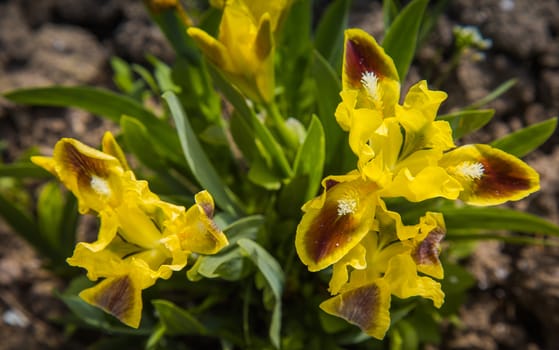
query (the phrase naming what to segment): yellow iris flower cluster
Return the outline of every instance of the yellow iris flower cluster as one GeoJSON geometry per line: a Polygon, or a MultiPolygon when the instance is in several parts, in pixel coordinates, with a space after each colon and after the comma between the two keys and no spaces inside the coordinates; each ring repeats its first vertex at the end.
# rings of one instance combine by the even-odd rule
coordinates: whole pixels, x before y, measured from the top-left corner
{"type": "Polygon", "coordinates": [[[191,36],[207,58],[247,97],[255,102],[264,103],[273,102],[275,85],[274,66],[275,44],[274,35],[287,9],[290,5],[291,0],[262,1],[254,0],[228,0],[223,2],[223,12],[219,28],[219,34],[217,39],[200,28],[190,27],[187,32],[191,36]]]}
{"type": "Polygon", "coordinates": [[[440,284],[433,279],[443,279],[443,269],[439,259],[440,243],[446,232],[443,216],[439,213],[427,212],[416,225],[404,225],[398,213],[387,209],[383,198],[402,197],[413,203],[438,197],[454,200],[459,199],[470,205],[495,205],[510,200],[518,200],[539,189],[539,176],[533,169],[515,157],[488,145],[478,144],[455,147],[449,122],[436,120],[437,110],[446,96],[444,92],[430,90],[424,80],[412,86],[400,105],[400,81],[393,61],[369,34],[359,29],[350,29],[345,32],[341,101],[336,111],[336,119],[341,128],[349,133],[349,146],[358,159],[356,169],[344,175],[326,177],[322,182],[323,193],[303,205],[304,214],[296,232],[296,246],[299,257],[310,271],[318,271],[333,266],[329,290],[333,296],[321,304],[322,309],[360,327],[364,332],[378,339],[383,338],[390,325],[390,305],[391,295],[403,298],[418,296],[431,299],[436,307],[440,307],[445,299],[440,284]]]}
{"type": "Polygon", "coordinates": [[[85,268],[89,279],[94,280],[103,279],[100,283],[81,292],[80,297],[89,303],[101,308],[129,326],[137,328],[141,321],[142,301],[141,292],[155,283],[159,278],[168,279],[173,272],[185,268],[190,253],[213,254],[228,244],[227,238],[212,220],[214,209],[213,197],[205,190],[195,194],[195,204],[188,209],[165,202],[149,190],[147,182],[138,180],[130,169],[122,151],[110,132],[106,132],[102,142],[102,151],[89,147],[74,139],[64,138],[58,141],[55,147],[53,157],[33,156],[32,161],[55,175],[78,199],[80,213],[95,212],[100,218],[100,227],[97,239],[92,243],[78,242],[72,257],[67,260],[70,265],[85,268]]]}

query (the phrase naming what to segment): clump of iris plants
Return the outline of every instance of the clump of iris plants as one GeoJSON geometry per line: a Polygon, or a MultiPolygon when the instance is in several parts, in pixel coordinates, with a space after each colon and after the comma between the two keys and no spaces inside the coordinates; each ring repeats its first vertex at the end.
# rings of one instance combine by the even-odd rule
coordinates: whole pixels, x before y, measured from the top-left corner
{"type": "MultiPolygon", "coordinates": [[[[534,215],[515,211],[502,204],[520,200],[539,190],[539,175],[520,158],[543,143],[555,129],[556,118],[524,128],[490,144],[465,144],[459,139],[489,123],[494,111],[478,108],[507,91],[508,82],[474,105],[456,106],[450,114],[438,112],[448,94],[430,88],[427,80],[416,81],[406,92],[401,89],[417,46],[437,13],[428,8],[426,0],[413,0],[403,9],[388,0],[384,6],[386,34],[381,44],[361,28],[348,28],[349,0],[332,1],[318,19],[311,0],[261,2],[246,0],[212,1],[208,4],[185,7],[178,1],[148,0],[145,7],[177,53],[175,61],[166,63],[148,54],[149,68],[112,58],[116,91],[86,86],[29,88],[4,93],[5,98],[18,103],[80,108],[113,121],[117,127],[114,133],[106,132],[99,145],[87,145],[69,135],[56,142],[51,155],[38,155],[0,167],[0,175],[49,179],[37,195],[36,210],[29,214],[0,194],[0,214],[44,255],[49,267],[67,282],[67,290],[57,292],[72,316],[61,321],[71,338],[97,331],[93,346],[121,344],[148,349],[342,349],[415,348],[440,341],[440,322],[455,316],[474,278],[460,265],[480,241],[491,238],[513,243],[523,231],[522,243],[541,243],[533,234],[559,235],[558,227],[534,215]],[[76,233],[81,215],[95,215],[99,226],[92,241],[78,241],[76,233]]],[[[473,43],[464,43],[464,32],[455,32],[461,50],[473,43]]],[[[556,244],[552,237],[544,244],[556,244]]]]}

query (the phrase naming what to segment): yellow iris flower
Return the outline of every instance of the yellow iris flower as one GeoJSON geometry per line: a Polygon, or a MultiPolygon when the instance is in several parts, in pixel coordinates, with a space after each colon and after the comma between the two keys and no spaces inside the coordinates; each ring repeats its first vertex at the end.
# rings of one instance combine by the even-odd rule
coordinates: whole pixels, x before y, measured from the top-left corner
{"type": "Polygon", "coordinates": [[[250,99],[257,102],[269,103],[273,100],[275,84],[274,71],[274,34],[291,1],[287,0],[274,1],[228,0],[224,4],[218,39],[213,37],[201,29],[194,27],[188,28],[188,34],[193,38],[204,54],[225,76],[233,84],[250,99]]]}
{"type": "Polygon", "coordinates": [[[411,87],[401,105],[399,78],[393,61],[370,35],[359,29],[348,29],[345,34],[341,100],[336,111],[336,119],[341,128],[349,133],[349,146],[358,158],[356,169],[345,175],[326,177],[323,181],[323,193],[305,204],[302,209],[304,213],[296,233],[296,249],[300,258],[310,271],[317,271],[332,266],[332,276],[328,288],[333,297],[320,304],[325,312],[344,318],[375,338],[383,338],[390,325],[390,295],[402,298],[417,296],[431,299],[436,307],[442,306],[444,296],[440,284],[432,278],[443,279],[443,268],[439,260],[440,243],[446,232],[442,214],[427,212],[417,225],[404,225],[398,213],[387,210],[382,198],[403,197],[412,203],[438,197],[461,201],[474,205],[494,205],[510,200],[518,200],[539,189],[539,175],[522,161],[511,155],[486,145],[455,146],[450,125],[445,121],[435,120],[440,105],[446,98],[446,93],[429,89],[425,81],[421,81],[411,87]]]}
{"type": "Polygon", "coordinates": [[[149,190],[147,182],[136,180],[134,173],[130,170],[123,153],[110,132],[104,135],[101,152],[74,139],[62,138],[55,146],[53,157],[32,157],[33,162],[54,174],[78,198],[80,213],[95,212],[100,218],[100,228],[97,240],[90,243],[81,242],[77,244],[73,256],[68,259],[68,264],[85,268],[91,280],[103,279],[100,283],[81,292],[80,296],[87,302],[101,308],[129,326],[138,328],[141,318],[142,302],[141,291],[153,285],[158,278],[168,279],[173,272],[185,268],[190,253],[213,254],[228,244],[227,238],[212,220],[214,209],[213,197],[205,190],[195,195],[196,204],[188,209],[162,201],[149,190]]]}
{"type": "Polygon", "coordinates": [[[411,226],[404,226],[398,213],[387,211],[383,203],[379,202],[376,223],[357,245],[345,256],[333,265],[333,272],[329,290],[333,297],[323,302],[320,306],[325,312],[342,318],[358,326],[366,333],[381,340],[390,326],[390,315],[389,311],[391,294],[401,298],[420,296],[431,299],[436,307],[440,307],[444,299],[444,294],[441,289],[441,285],[430,277],[443,278],[442,266],[438,258],[440,250],[439,244],[445,233],[444,223],[441,214],[428,212],[421,220],[419,224],[411,226]],[[423,273],[428,276],[420,276],[419,273],[423,273]],[[409,239],[401,239],[407,235],[409,239]],[[348,267],[352,267],[350,273],[348,267]]]}
{"type": "Polygon", "coordinates": [[[393,61],[369,34],[359,29],[346,30],[342,79],[343,83],[342,100],[336,112],[337,121],[343,129],[349,132],[349,143],[352,150],[358,157],[358,168],[361,174],[381,187],[381,197],[404,197],[413,202],[438,197],[453,199],[459,198],[471,205],[491,205],[519,199],[539,189],[539,177],[535,171],[519,159],[486,145],[469,145],[456,148],[452,136],[452,130],[447,122],[436,120],[437,109],[446,98],[446,93],[428,89],[426,81],[421,81],[410,88],[402,105],[398,104],[400,98],[399,81],[393,61]]]}

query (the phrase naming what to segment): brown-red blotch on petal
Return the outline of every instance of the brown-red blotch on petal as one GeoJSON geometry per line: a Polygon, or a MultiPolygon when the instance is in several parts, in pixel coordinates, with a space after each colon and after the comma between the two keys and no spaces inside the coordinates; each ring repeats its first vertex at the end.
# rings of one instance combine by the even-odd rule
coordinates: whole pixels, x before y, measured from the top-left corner
{"type": "Polygon", "coordinates": [[[306,249],[312,259],[317,263],[321,261],[324,257],[328,256],[334,251],[346,244],[354,233],[355,229],[358,224],[352,215],[348,215],[338,216],[338,208],[335,202],[327,202],[319,214],[313,221],[308,230],[305,241],[306,249]]]}
{"type": "Polygon", "coordinates": [[[389,313],[390,299],[390,294],[388,285],[382,279],[375,282],[361,286],[344,292],[323,302],[320,306],[327,313],[338,316],[359,327],[366,333],[378,339],[382,339],[390,325],[390,317],[389,313]]]}
{"type": "Polygon", "coordinates": [[[129,276],[125,275],[114,279],[109,286],[108,286],[100,293],[96,295],[94,300],[95,304],[121,320],[124,320],[128,318],[133,309],[135,296],[135,289],[129,276]]]}
{"type": "Polygon", "coordinates": [[[412,256],[416,263],[422,265],[432,265],[439,264],[440,243],[445,235],[445,231],[441,228],[435,228],[426,236],[424,240],[419,243],[414,251],[413,250],[412,256]]]}
{"type": "Polygon", "coordinates": [[[528,172],[523,168],[492,155],[488,155],[479,162],[483,165],[484,171],[483,176],[475,182],[473,192],[480,197],[494,197],[496,198],[509,197],[518,192],[526,191],[534,186],[534,181],[528,172]]]}
{"type": "Polygon", "coordinates": [[[94,175],[104,178],[109,174],[105,164],[102,160],[89,157],[83,154],[72,144],[68,142],[64,142],[61,156],[62,158],[62,163],[66,165],[70,170],[71,173],[75,174],[80,184],[80,185],[89,183],[91,180],[91,176],[94,175]]]}
{"type": "Polygon", "coordinates": [[[372,41],[368,39],[365,35],[355,35],[347,34],[348,36],[346,40],[345,49],[344,71],[349,84],[354,88],[360,88],[362,85],[361,80],[364,74],[368,72],[373,72],[380,81],[387,76],[395,80],[399,80],[397,76],[392,76],[391,69],[386,62],[387,57],[380,47],[374,45],[372,41]]]}

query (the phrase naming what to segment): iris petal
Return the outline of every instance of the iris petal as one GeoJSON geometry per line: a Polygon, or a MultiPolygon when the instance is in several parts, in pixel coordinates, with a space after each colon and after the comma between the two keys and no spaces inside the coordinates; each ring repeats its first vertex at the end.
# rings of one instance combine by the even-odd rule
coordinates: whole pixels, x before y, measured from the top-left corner
{"type": "Polygon", "coordinates": [[[357,107],[375,108],[381,111],[385,117],[390,117],[394,115],[394,107],[398,102],[400,94],[400,86],[398,74],[396,68],[392,59],[385,53],[383,48],[374,40],[374,38],[364,31],[359,29],[347,29],[345,35],[344,56],[342,70],[342,80],[343,90],[352,89],[356,89],[360,91],[358,98],[357,107]]]}
{"type": "Polygon", "coordinates": [[[369,335],[378,339],[382,339],[389,327],[390,323],[390,316],[389,312],[390,300],[390,293],[388,284],[380,278],[372,283],[349,290],[327,300],[320,304],[320,308],[328,313],[342,318],[351,323],[356,325],[369,335]]]}
{"type": "Polygon", "coordinates": [[[134,328],[138,328],[141,318],[142,303],[141,290],[128,275],[123,275],[118,277],[107,278],[95,286],[88,289],[84,290],[79,294],[82,299],[89,303],[102,309],[115,317],[125,324],[134,328]]]}
{"type": "Polygon", "coordinates": [[[518,200],[523,198],[539,189],[539,176],[537,172],[521,160],[503,151],[484,144],[475,144],[460,147],[446,153],[439,163],[443,167],[463,185],[465,189],[460,195],[460,199],[471,205],[496,205],[511,200],[518,200]]]}
{"type": "Polygon", "coordinates": [[[392,59],[385,53],[383,48],[377,44],[373,37],[361,29],[349,29],[345,31],[345,45],[344,60],[342,76],[343,88],[347,88],[360,89],[362,85],[361,81],[364,74],[368,72],[372,72],[380,79],[386,78],[399,81],[398,74],[392,59]]]}
{"type": "Polygon", "coordinates": [[[444,294],[439,283],[428,277],[424,277],[418,276],[416,263],[409,254],[400,254],[393,257],[390,261],[384,278],[390,287],[391,292],[398,297],[403,299],[415,296],[431,299],[437,308],[441,306],[444,300],[444,294]]]}
{"type": "Polygon", "coordinates": [[[329,284],[329,290],[331,294],[338,294],[343,285],[347,283],[349,277],[348,268],[350,266],[355,269],[364,269],[367,265],[366,258],[366,254],[367,250],[363,245],[359,244],[351,250],[339,261],[333,265],[332,277],[329,284]]]}
{"type": "Polygon", "coordinates": [[[297,229],[296,238],[296,247],[300,258],[308,267],[310,271],[317,271],[323,269],[339,260],[349,251],[358,244],[361,239],[366,235],[372,225],[376,204],[375,185],[360,178],[347,182],[333,183],[331,178],[327,178],[323,181],[325,192],[322,197],[313,199],[302,208],[306,211],[297,229]]]}

